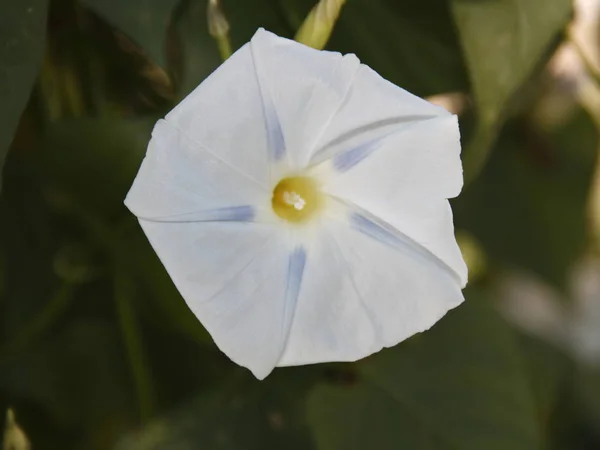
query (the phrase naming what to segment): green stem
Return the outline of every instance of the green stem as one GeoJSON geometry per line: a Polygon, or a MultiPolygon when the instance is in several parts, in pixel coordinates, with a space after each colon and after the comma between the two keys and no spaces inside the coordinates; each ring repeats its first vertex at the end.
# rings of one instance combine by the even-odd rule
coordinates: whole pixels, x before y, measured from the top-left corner
{"type": "Polygon", "coordinates": [[[0,364],[20,353],[26,347],[39,339],[62,314],[66,309],[72,300],[74,290],[72,285],[68,283],[64,283],[58,290],[51,299],[37,315],[17,333],[15,337],[1,347],[0,348],[0,364]]]}
{"type": "Polygon", "coordinates": [[[49,48],[46,55],[45,55],[39,77],[39,87],[43,104],[44,112],[49,121],[55,121],[62,117],[63,113],[63,107],[60,94],[59,79],[59,72],[53,61],[51,45],[49,45],[49,48]]]}
{"type": "MultiPolygon", "coordinates": [[[[153,415],[155,408],[155,396],[149,363],[146,358],[141,332],[132,303],[133,291],[133,285],[123,273],[127,271],[127,267],[117,261],[125,260],[127,265],[129,253],[116,233],[101,218],[84,208],[79,208],[76,212],[68,206],[71,202],[66,202],[62,207],[62,212],[78,219],[93,239],[105,249],[113,261],[115,268],[114,292],[116,311],[122,335],[139,404],[140,419],[143,423],[153,415]]],[[[61,193],[67,198],[67,194],[61,193]]]]}
{"type": "Polygon", "coordinates": [[[320,0],[316,6],[309,13],[295,36],[295,40],[308,46],[321,50],[325,47],[332,33],[343,6],[347,0],[320,0]]]}
{"type": "Polygon", "coordinates": [[[81,84],[73,62],[69,60],[69,63],[61,67],[61,79],[63,92],[63,96],[65,103],[68,107],[70,116],[75,117],[80,117],[84,115],[85,107],[82,95],[81,84]]]}
{"type": "Polygon", "coordinates": [[[226,36],[215,38],[217,44],[221,58],[224,61],[228,59],[231,55],[232,53],[231,44],[228,35],[224,35],[226,36]]]}
{"type": "Polygon", "coordinates": [[[224,61],[230,57],[232,53],[231,45],[229,37],[229,29],[230,27],[225,15],[221,8],[220,0],[209,0],[208,4],[207,13],[208,30],[210,35],[215,39],[222,59],[224,61]]]}
{"type": "Polygon", "coordinates": [[[138,399],[140,416],[142,422],[146,422],[153,414],[155,406],[155,400],[153,384],[149,364],[146,358],[141,332],[131,300],[133,287],[123,275],[115,273],[115,297],[117,314],[125,346],[128,356],[131,371],[138,399]]]}

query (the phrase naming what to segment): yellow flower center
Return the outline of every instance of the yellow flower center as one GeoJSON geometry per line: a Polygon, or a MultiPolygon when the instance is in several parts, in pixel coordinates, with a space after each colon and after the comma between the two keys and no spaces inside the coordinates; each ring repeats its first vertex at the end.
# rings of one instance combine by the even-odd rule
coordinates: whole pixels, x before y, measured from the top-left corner
{"type": "Polygon", "coordinates": [[[282,179],[273,190],[272,206],[275,213],[281,218],[294,223],[302,223],[308,221],[320,209],[322,202],[322,196],[315,181],[308,177],[297,176],[282,179]]]}

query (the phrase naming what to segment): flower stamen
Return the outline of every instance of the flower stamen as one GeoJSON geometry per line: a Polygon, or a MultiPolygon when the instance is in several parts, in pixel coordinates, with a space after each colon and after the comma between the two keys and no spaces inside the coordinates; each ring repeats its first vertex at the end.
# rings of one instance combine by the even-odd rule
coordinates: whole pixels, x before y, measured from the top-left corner
{"type": "Polygon", "coordinates": [[[320,209],[322,202],[322,196],[313,178],[299,176],[285,178],[278,183],[273,192],[272,203],[273,210],[278,216],[287,221],[295,223],[303,223],[309,220],[320,209]]]}

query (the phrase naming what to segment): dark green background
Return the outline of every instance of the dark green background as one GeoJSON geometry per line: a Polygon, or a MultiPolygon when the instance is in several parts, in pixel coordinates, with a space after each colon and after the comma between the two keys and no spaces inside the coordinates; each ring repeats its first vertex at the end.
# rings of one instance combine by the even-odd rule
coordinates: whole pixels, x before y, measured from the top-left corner
{"type": "MultiPolygon", "coordinates": [[[[456,91],[465,94],[466,108],[461,117],[467,187],[453,204],[457,229],[477,243],[486,263],[466,289],[466,303],[450,313],[430,331],[355,364],[327,364],[276,370],[261,383],[222,355],[180,297],[133,218],[122,203],[143,156],[152,125],[220,64],[219,52],[206,27],[206,0],[1,0],[0,5],[0,162],[4,162],[0,207],[0,413],[11,405],[35,450],[54,449],[182,450],[189,449],[591,450],[600,448],[600,372],[583,366],[546,343],[520,333],[497,313],[497,285],[508,270],[535,275],[571,301],[567,281],[574,264],[593,249],[586,209],[597,155],[597,132],[590,115],[575,104],[551,127],[539,123],[534,113],[546,96],[561,86],[547,73],[546,64],[562,40],[573,11],[570,0],[348,0],[327,48],[354,53],[389,80],[422,97],[456,91]]],[[[291,38],[315,2],[311,0],[223,0],[234,49],[247,42],[259,26],[291,38]]]]}

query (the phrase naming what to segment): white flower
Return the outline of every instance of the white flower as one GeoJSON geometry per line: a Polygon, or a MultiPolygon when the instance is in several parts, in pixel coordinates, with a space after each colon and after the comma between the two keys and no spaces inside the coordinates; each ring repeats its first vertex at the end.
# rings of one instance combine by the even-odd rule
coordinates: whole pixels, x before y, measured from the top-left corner
{"type": "Polygon", "coordinates": [[[148,151],[126,201],[191,310],[211,334],[217,346],[235,362],[250,369],[259,380],[267,376],[274,367],[333,361],[355,361],[429,328],[449,310],[464,301],[461,290],[467,282],[467,270],[453,234],[452,213],[447,199],[458,195],[463,183],[457,117],[387,82],[354,56],[316,50],[261,30],[154,127],[148,151]]]}

